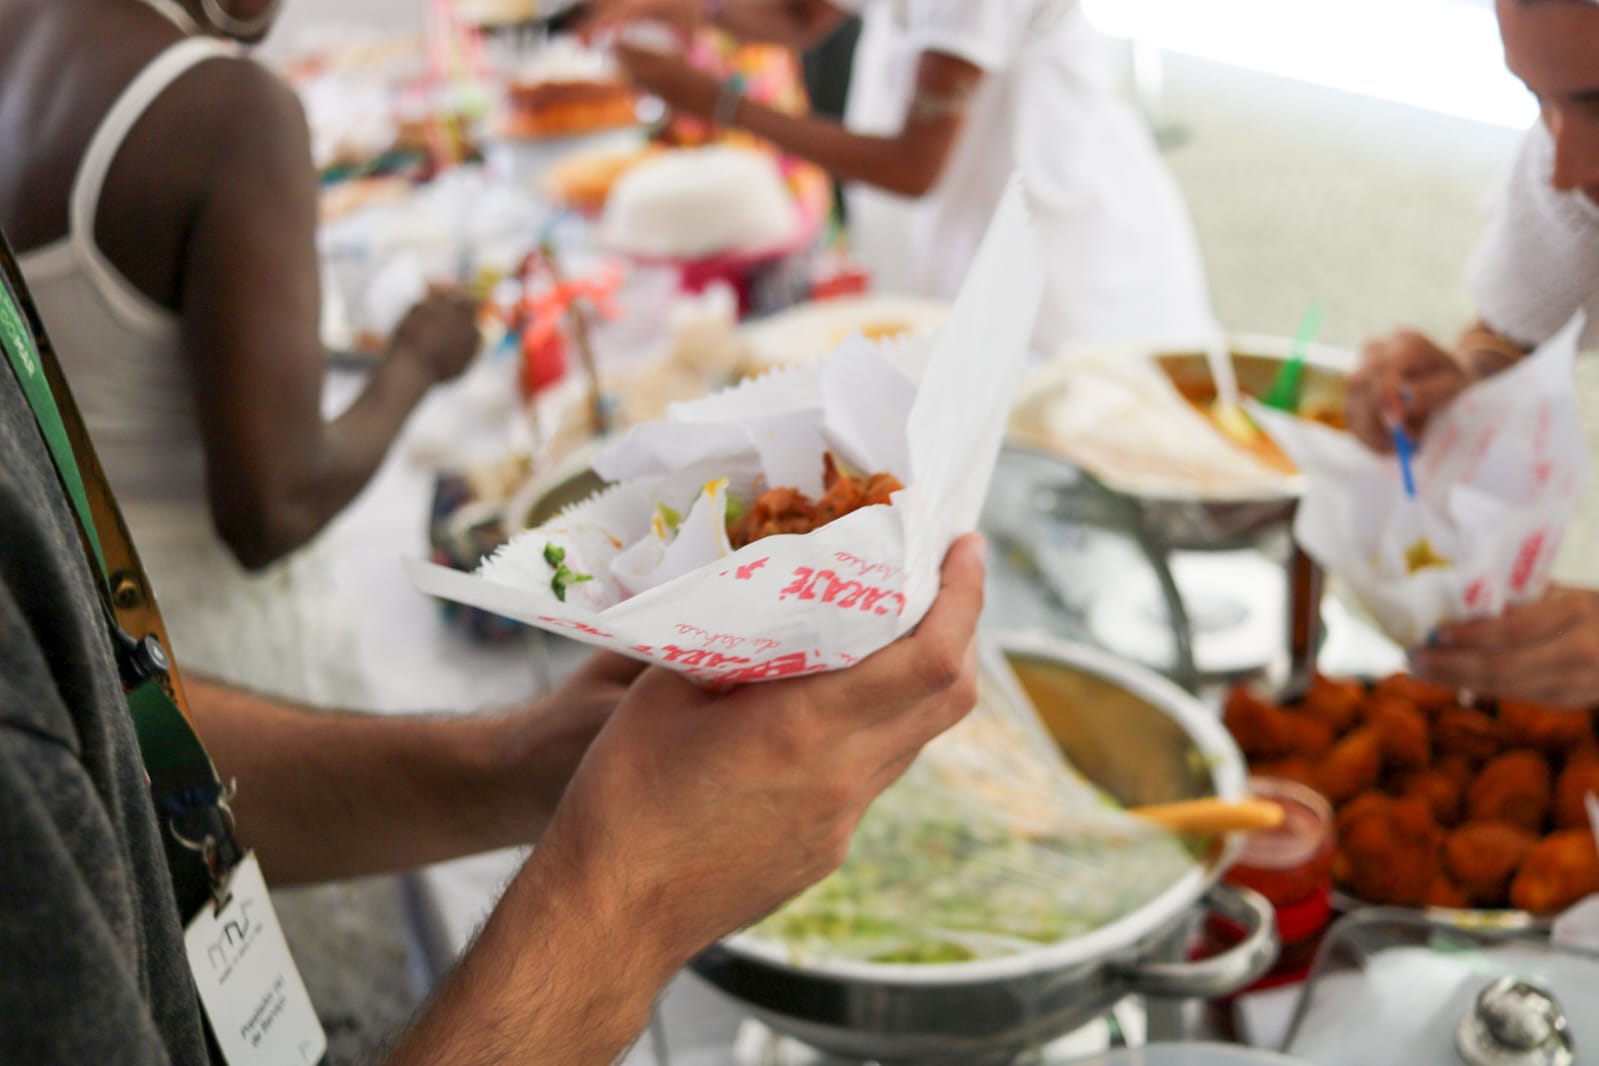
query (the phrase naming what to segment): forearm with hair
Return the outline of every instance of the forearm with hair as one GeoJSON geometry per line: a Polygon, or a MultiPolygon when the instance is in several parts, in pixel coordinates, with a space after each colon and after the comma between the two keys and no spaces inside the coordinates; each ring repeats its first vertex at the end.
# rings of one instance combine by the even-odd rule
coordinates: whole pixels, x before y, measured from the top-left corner
{"type": "Polygon", "coordinates": [[[516,878],[461,963],[404,1038],[386,1066],[515,1066],[598,1066],[616,1061],[644,1029],[653,1000],[682,962],[647,935],[648,916],[631,915],[608,900],[604,885],[572,878],[574,866],[536,852],[516,878]]]}
{"type": "Polygon", "coordinates": [[[324,880],[392,871],[531,840],[543,828],[565,782],[559,773],[539,773],[540,754],[557,759],[565,742],[555,718],[547,718],[551,733],[539,737],[537,728],[512,729],[508,719],[493,717],[464,718],[386,717],[305,709],[195,678],[185,683],[198,730],[224,779],[238,783],[234,807],[242,842],[258,851],[269,881],[279,884],[324,880]]]}

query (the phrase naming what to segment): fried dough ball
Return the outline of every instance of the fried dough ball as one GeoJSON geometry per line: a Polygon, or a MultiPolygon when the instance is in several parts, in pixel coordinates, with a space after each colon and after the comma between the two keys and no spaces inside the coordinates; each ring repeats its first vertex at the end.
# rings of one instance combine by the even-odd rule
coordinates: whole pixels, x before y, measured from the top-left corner
{"type": "Polygon", "coordinates": [[[1365,719],[1368,726],[1376,730],[1381,738],[1384,766],[1400,769],[1422,769],[1430,764],[1432,755],[1428,720],[1411,702],[1377,695],[1367,706],[1365,719]]]}
{"type": "Polygon", "coordinates": [[[1435,761],[1433,768],[1451,779],[1463,797],[1466,789],[1477,774],[1473,762],[1465,756],[1456,754],[1443,756],[1435,761]]]}
{"type": "Polygon", "coordinates": [[[1467,808],[1469,821],[1507,821],[1536,834],[1542,830],[1549,813],[1552,795],[1551,771],[1545,757],[1538,753],[1529,751],[1513,751],[1497,757],[1486,764],[1467,790],[1467,808]]]}
{"type": "Polygon", "coordinates": [[[1511,885],[1510,900],[1512,905],[1535,914],[1550,914],[1564,909],[1582,898],[1599,891],[1599,852],[1592,833],[1585,828],[1558,831],[1538,843],[1529,851],[1511,885]]]}
{"type": "Polygon", "coordinates": [[[1440,874],[1435,877],[1426,897],[1425,905],[1432,908],[1453,909],[1466,909],[1472,904],[1461,888],[1455,884],[1445,875],[1440,874]]]}
{"type": "Polygon", "coordinates": [[[1442,859],[1445,871],[1475,906],[1503,906],[1507,887],[1529,851],[1537,842],[1537,836],[1519,826],[1504,821],[1484,821],[1470,823],[1448,834],[1443,842],[1442,859]]]}
{"type": "Polygon", "coordinates": [[[1564,754],[1594,740],[1591,714],[1584,711],[1559,710],[1525,702],[1505,700],[1498,704],[1498,718],[1503,725],[1508,744],[1519,747],[1535,748],[1553,754],[1564,754]]]}
{"type": "Polygon", "coordinates": [[[1394,800],[1383,810],[1374,806],[1350,821],[1342,838],[1337,869],[1348,886],[1361,900],[1373,903],[1420,907],[1427,899],[1439,872],[1438,842],[1440,834],[1423,802],[1411,800],[1394,800]]]}
{"type": "Polygon", "coordinates": [[[1586,827],[1590,824],[1585,797],[1590,793],[1599,794],[1599,755],[1570,759],[1558,778],[1555,787],[1553,816],[1555,825],[1562,829],[1586,827]]]}
{"type": "Polygon", "coordinates": [[[1314,759],[1326,753],[1333,745],[1334,731],[1328,724],[1315,718],[1282,709],[1241,688],[1230,693],[1224,713],[1225,724],[1232,733],[1246,757],[1252,761],[1269,761],[1298,756],[1314,759]]]}
{"type": "Polygon", "coordinates": [[[1317,673],[1297,712],[1324,722],[1337,734],[1347,731],[1358,722],[1362,706],[1366,698],[1365,688],[1359,681],[1334,680],[1317,673]]]}
{"type": "Polygon", "coordinates": [[[1454,776],[1439,767],[1415,771],[1404,776],[1396,783],[1397,794],[1402,797],[1419,799],[1426,802],[1439,826],[1453,826],[1459,824],[1464,812],[1464,786],[1454,776]]]}
{"type": "Polygon", "coordinates": [[[1343,837],[1354,823],[1364,816],[1372,814],[1387,815],[1396,798],[1376,790],[1362,793],[1340,808],[1335,815],[1335,829],[1339,838],[1343,837]]]}
{"type": "Polygon", "coordinates": [[[1482,712],[1459,707],[1449,707],[1440,711],[1434,722],[1432,736],[1433,746],[1438,755],[1461,755],[1476,763],[1482,763],[1496,755],[1504,746],[1503,726],[1497,720],[1482,712]]]}
{"type": "Polygon", "coordinates": [[[1366,726],[1353,731],[1335,744],[1315,769],[1318,790],[1335,804],[1340,804],[1373,787],[1379,778],[1382,764],[1382,736],[1376,728],[1366,726]]]}
{"type": "Polygon", "coordinates": [[[1432,716],[1458,703],[1458,695],[1452,688],[1427,681],[1408,674],[1394,674],[1380,681],[1375,687],[1374,694],[1407,702],[1426,715],[1432,716]]]}
{"type": "Polygon", "coordinates": [[[1312,717],[1298,714],[1287,714],[1290,719],[1289,736],[1291,755],[1313,760],[1323,757],[1333,748],[1336,738],[1335,730],[1325,722],[1312,717]]]}
{"type": "Polygon", "coordinates": [[[1224,710],[1224,723],[1249,761],[1284,759],[1292,753],[1289,720],[1287,714],[1240,685],[1229,693],[1224,710]]]}

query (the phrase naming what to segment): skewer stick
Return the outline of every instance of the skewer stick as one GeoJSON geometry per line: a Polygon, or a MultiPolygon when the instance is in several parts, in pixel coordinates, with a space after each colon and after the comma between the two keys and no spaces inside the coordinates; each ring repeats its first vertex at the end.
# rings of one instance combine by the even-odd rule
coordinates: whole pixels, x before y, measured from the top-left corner
{"type": "Polygon", "coordinates": [[[1284,816],[1282,806],[1265,799],[1226,800],[1212,797],[1165,804],[1131,808],[1129,813],[1177,833],[1215,834],[1238,831],[1252,832],[1276,828],[1282,824],[1284,816]]]}

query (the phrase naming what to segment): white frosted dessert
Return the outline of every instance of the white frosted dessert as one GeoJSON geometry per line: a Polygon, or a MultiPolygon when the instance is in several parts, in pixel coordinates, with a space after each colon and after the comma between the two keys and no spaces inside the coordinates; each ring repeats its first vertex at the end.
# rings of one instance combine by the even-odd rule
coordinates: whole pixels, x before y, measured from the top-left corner
{"type": "Polygon", "coordinates": [[[768,250],[792,241],[799,226],[798,210],[772,158],[753,150],[719,146],[666,152],[632,169],[617,182],[607,201],[602,225],[605,241],[616,249],[636,255],[660,258],[700,258],[724,252],[768,250]]]}

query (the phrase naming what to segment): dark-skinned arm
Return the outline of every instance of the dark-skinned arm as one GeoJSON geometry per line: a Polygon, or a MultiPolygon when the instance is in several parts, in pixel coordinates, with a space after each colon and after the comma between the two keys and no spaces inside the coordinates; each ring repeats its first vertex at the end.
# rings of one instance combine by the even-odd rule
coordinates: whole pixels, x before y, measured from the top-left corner
{"type": "MultiPolygon", "coordinates": [[[[840,180],[860,182],[913,198],[927,193],[939,179],[965,119],[965,104],[982,79],[982,69],[968,62],[942,53],[923,53],[918,66],[915,101],[902,128],[891,137],[854,133],[838,123],[821,117],[791,115],[746,99],[739,104],[735,121],[741,127],[771,142],[783,151],[816,164],[840,180]]],[[[620,45],[616,51],[634,80],[677,110],[714,120],[721,87],[716,79],[672,55],[620,45]]]]}
{"type": "Polygon", "coordinates": [[[316,246],[317,190],[305,118],[291,91],[254,63],[231,63],[207,72],[216,94],[200,113],[203,133],[214,137],[213,166],[186,244],[180,303],[184,348],[193,367],[213,524],[245,567],[262,567],[307,542],[366,485],[407,417],[431,385],[462,370],[476,347],[475,313],[460,299],[440,298],[420,308],[398,330],[392,349],[355,403],[332,423],[323,420],[320,403],[327,356],[319,337],[320,291],[316,246]]]}

